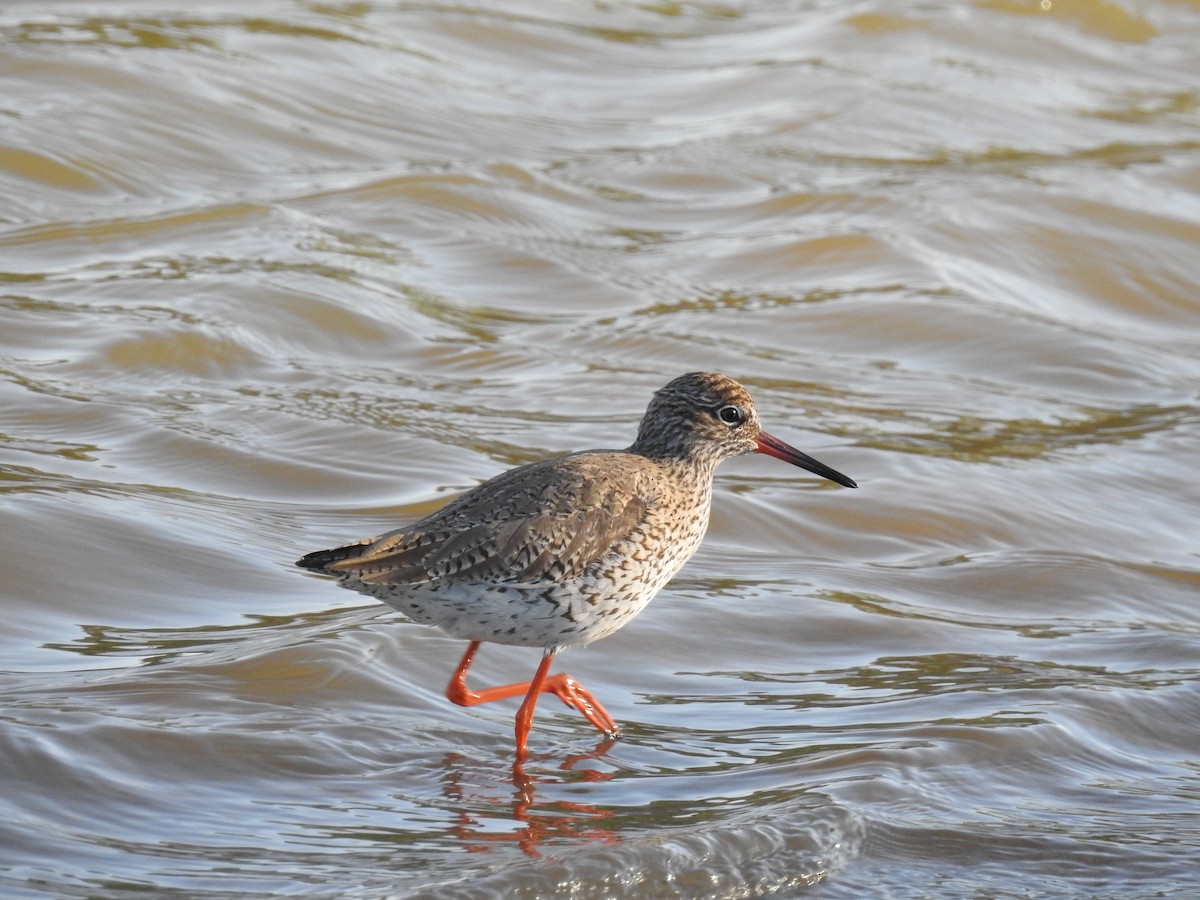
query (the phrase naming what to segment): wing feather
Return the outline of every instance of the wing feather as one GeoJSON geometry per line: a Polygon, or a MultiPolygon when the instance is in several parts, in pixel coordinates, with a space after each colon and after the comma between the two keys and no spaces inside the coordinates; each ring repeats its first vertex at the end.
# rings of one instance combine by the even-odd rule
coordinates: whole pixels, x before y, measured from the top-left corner
{"type": "MultiPolygon", "coordinates": [[[[322,565],[311,564],[307,567],[373,585],[429,584],[448,578],[463,581],[527,584],[576,578],[632,536],[643,523],[654,499],[645,493],[652,480],[643,477],[644,461],[616,451],[578,454],[511,470],[481,485],[411,527],[390,532],[370,541],[344,548],[322,565]]],[[[340,551],[322,551],[304,558],[317,562],[321,555],[340,551]]]]}

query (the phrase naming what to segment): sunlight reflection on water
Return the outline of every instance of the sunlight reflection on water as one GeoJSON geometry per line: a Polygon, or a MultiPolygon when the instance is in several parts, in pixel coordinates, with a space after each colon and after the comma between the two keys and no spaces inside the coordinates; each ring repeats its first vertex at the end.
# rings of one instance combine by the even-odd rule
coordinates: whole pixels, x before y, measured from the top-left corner
{"type": "MultiPolygon", "coordinates": [[[[0,15],[9,80],[0,161],[0,452],[3,626],[0,630],[0,892],[8,896],[541,896],[1028,896],[1189,896],[1194,853],[1200,628],[1194,453],[1199,422],[1195,4],[984,0],[969,4],[495,4],[484,7],[265,4],[253,15],[220,1],[181,11],[8,4],[0,15]],[[626,736],[610,745],[549,699],[538,711],[527,765],[512,768],[512,705],[452,708],[441,693],[463,646],[292,568],[300,552],[411,522],[502,468],[579,448],[626,446],[651,392],[677,373],[722,370],[750,386],[767,429],[859,480],[859,492],[832,490],[753,458],[720,469],[708,541],[674,584],[626,630],[560,664],[601,696],[626,736]]],[[[484,647],[480,684],[528,679],[537,652],[484,647]]]]}

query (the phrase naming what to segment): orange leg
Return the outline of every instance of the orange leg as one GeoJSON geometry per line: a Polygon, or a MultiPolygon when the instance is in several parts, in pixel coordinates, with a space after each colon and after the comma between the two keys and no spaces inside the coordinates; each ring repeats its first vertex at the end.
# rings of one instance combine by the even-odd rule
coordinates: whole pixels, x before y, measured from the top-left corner
{"type": "Polygon", "coordinates": [[[447,699],[458,705],[467,706],[514,697],[524,694],[525,698],[516,716],[516,737],[517,759],[524,759],[527,754],[527,742],[538,697],[541,692],[553,693],[567,705],[577,710],[596,728],[610,737],[620,734],[615,722],[603,707],[582,685],[565,673],[547,677],[555,653],[546,652],[532,681],[500,686],[474,691],[466,687],[466,675],[481,642],[473,640],[468,647],[446,690],[447,699]]]}

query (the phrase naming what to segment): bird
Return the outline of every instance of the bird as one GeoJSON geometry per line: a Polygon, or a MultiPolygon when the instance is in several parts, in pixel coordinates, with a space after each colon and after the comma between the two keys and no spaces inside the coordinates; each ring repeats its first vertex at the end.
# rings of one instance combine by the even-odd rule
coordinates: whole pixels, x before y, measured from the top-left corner
{"type": "Polygon", "coordinates": [[[340,547],[308,553],[295,563],[301,568],[336,578],[339,585],[377,598],[413,620],[470,642],[445,691],[450,702],[464,707],[523,695],[515,720],[516,761],[525,760],[536,704],[541,693],[553,693],[610,739],[620,736],[616,721],[584,686],[565,673],[549,675],[556,654],[609,636],[635,617],[696,552],[708,528],[715,468],[725,459],[752,452],[771,456],[852,489],[857,482],[764,431],[751,396],[739,382],[718,373],[692,372],[676,378],[653,394],[632,444],[624,450],[587,450],[519,466],[484,481],[430,515],[410,525],[340,547]],[[467,674],[482,642],[542,649],[542,658],[530,681],[475,690],[467,687],[467,674]]]}

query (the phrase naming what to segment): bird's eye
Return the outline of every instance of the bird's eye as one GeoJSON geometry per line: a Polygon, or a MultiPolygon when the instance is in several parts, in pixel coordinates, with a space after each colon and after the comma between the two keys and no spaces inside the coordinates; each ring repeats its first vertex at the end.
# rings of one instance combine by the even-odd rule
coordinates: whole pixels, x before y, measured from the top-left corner
{"type": "Polygon", "coordinates": [[[731,405],[727,405],[722,407],[717,411],[717,415],[720,420],[731,427],[736,427],[741,425],[745,420],[745,413],[738,407],[731,405]]]}

